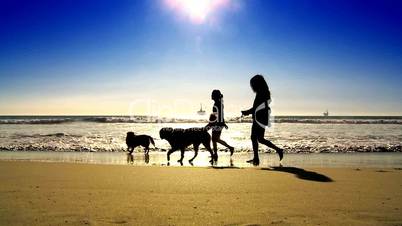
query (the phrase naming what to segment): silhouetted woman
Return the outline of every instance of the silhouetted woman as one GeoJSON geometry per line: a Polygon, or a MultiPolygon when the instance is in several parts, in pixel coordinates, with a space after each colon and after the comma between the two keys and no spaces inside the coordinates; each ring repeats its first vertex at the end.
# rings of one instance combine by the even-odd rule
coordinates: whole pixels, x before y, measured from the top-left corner
{"type": "Polygon", "coordinates": [[[268,126],[270,110],[269,104],[271,101],[271,97],[269,88],[263,76],[261,75],[256,75],[250,79],[250,84],[252,89],[256,94],[252,108],[248,110],[242,111],[242,115],[247,115],[252,114],[253,123],[252,126],[251,137],[253,148],[254,158],[246,162],[252,163],[255,165],[259,165],[258,144],[259,142],[269,147],[274,149],[278,154],[281,161],[283,157],[283,150],[264,138],[265,131],[265,127],[268,126]]]}
{"type": "Polygon", "coordinates": [[[215,101],[214,102],[213,109],[212,108],[213,113],[211,114],[207,128],[212,128],[212,142],[214,151],[215,159],[216,161],[217,159],[217,143],[219,143],[226,147],[230,150],[230,154],[233,155],[234,148],[228,144],[220,138],[223,127],[224,128],[228,129],[228,127],[225,122],[224,120],[223,105],[223,97],[222,93],[218,90],[213,90],[212,94],[211,95],[211,99],[215,101]]]}

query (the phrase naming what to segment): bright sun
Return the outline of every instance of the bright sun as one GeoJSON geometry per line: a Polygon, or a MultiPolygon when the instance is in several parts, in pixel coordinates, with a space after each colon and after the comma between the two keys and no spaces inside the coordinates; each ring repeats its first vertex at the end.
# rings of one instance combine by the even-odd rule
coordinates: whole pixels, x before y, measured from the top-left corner
{"type": "Polygon", "coordinates": [[[208,16],[209,15],[221,7],[226,5],[227,4],[229,0],[166,0],[168,5],[168,6],[177,11],[178,11],[186,16],[193,22],[200,24],[205,22],[208,16]]]}
{"type": "Polygon", "coordinates": [[[181,0],[181,1],[183,5],[183,9],[188,13],[190,17],[199,21],[204,21],[208,13],[211,9],[212,5],[211,0],[181,0]]]}

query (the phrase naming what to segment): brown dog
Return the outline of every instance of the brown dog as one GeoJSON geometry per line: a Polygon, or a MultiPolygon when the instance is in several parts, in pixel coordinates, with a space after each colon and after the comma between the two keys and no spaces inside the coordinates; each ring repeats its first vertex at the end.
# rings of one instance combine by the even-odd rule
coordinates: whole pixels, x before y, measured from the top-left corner
{"type": "Polygon", "coordinates": [[[133,132],[127,132],[126,141],[127,146],[127,150],[131,155],[135,147],[139,146],[143,146],[145,150],[145,154],[148,154],[149,150],[149,145],[152,144],[155,148],[155,144],[154,141],[152,137],[147,135],[135,135],[135,133],[133,132]]]}

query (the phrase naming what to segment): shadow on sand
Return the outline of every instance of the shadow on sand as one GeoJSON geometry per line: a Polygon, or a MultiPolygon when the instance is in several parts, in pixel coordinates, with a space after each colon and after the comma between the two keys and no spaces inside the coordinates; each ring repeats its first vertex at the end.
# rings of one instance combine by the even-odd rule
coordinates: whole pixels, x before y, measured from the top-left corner
{"type": "Polygon", "coordinates": [[[293,174],[298,178],[300,179],[313,181],[320,182],[333,182],[333,180],[329,177],[325,176],[325,175],[310,171],[307,171],[301,168],[291,167],[273,167],[271,168],[261,168],[262,170],[275,171],[284,172],[293,174]]]}

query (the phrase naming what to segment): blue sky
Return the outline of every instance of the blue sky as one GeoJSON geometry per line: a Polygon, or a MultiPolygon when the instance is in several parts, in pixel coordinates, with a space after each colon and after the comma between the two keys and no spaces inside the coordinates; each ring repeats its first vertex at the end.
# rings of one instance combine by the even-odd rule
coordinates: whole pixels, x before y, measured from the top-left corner
{"type": "Polygon", "coordinates": [[[366,1],[292,0],[224,0],[225,4],[208,13],[202,22],[194,22],[183,10],[171,8],[164,0],[143,1],[11,1],[0,1],[0,114],[148,114],[170,116],[192,116],[202,102],[208,111],[212,104],[209,98],[212,89],[220,89],[224,95],[226,115],[237,116],[242,109],[251,106],[254,95],[249,86],[250,77],[258,72],[267,78],[273,96],[272,108],[275,115],[317,115],[328,109],[334,115],[402,115],[402,13],[402,2],[397,0],[366,1]]]}

